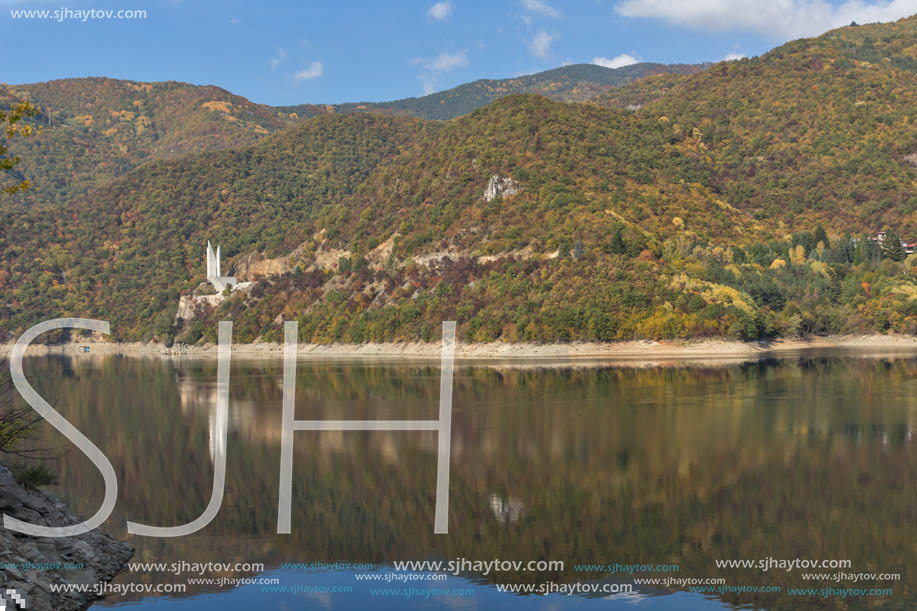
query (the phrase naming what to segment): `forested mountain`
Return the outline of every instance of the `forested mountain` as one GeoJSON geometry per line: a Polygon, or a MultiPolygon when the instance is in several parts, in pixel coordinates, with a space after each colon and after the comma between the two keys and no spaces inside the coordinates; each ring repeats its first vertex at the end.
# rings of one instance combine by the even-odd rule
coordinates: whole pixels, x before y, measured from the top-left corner
{"type": "Polygon", "coordinates": [[[909,234],[917,228],[917,194],[914,190],[914,169],[917,150],[917,106],[913,102],[917,86],[917,18],[890,24],[846,27],[812,40],[800,40],[780,47],[761,58],[720,64],[708,72],[684,79],[639,111],[646,117],[668,118],[685,130],[693,130],[701,148],[697,152],[706,167],[705,183],[743,210],[760,219],[780,219],[792,224],[812,224],[820,219],[840,231],[855,227],[894,227],[909,234]]]}
{"type": "Polygon", "coordinates": [[[0,85],[0,103],[14,99],[30,101],[40,111],[35,122],[43,131],[41,137],[16,141],[10,151],[23,158],[18,170],[37,187],[36,191],[24,197],[25,201],[63,202],[110,179],[123,175],[148,160],[174,158],[191,153],[251,145],[266,135],[294,123],[295,118],[213,86],[199,87],[177,82],[145,83],[104,78],[79,78],[16,86],[0,85]]]}
{"type": "Polygon", "coordinates": [[[15,295],[24,315],[30,316],[38,309],[48,312],[60,307],[76,310],[92,309],[109,296],[118,295],[119,304],[109,311],[117,318],[141,326],[140,318],[171,322],[180,289],[191,288],[190,279],[200,276],[200,240],[214,239],[223,246],[224,257],[238,254],[244,247],[261,248],[278,253],[304,239],[312,216],[321,213],[324,207],[349,193],[381,159],[395,155],[404,141],[425,131],[415,120],[362,114],[320,117],[273,136],[253,148],[206,153],[169,161],[154,162],[88,195],[70,202],[65,213],[52,205],[33,206],[26,216],[14,209],[4,210],[2,248],[5,260],[12,264],[12,279],[24,292],[15,295]]]}
{"type": "Polygon", "coordinates": [[[582,101],[646,75],[661,73],[693,74],[706,66],[641,64],[616,69],[580,64],[520,77],[501,80],[482,80],[428,96],[381,103],[326,105],[303,104],[289,107],[272,107],[254,103],[217,87],[174,82],[147,83],[106,78],[79,78],[13,86],[0,84],[0,105],[28,99],[40,111],[34,122],[44,131],[41,138],[13,142],[11,152],[23,159],[14,178],[28,180],[38,188],[16,200],[21,203],[51,202],[64,203],[151,160],[176,158],[184,155],[253,145],[265,136],[288,127],[305,118],[326,114],[372,111],[434,119],[446,119],[465,114],[492,101],[513,93],[539,93],[562,101],[582,101]]]}
{"type": "Polygon", "coordinates": [[[148,157],[160,157],[61,205],[4,206],[0,295],[11,307],[0,328],[9,337],[40,320],[69,314],[107,319],[117,340],[214,341],[217,320],[234,319],[237,341],[280,340],[282,320],[298,319],[303,342],[435,340],[440,320],[458,320],[461,341],[562,341],[724,336],[747,339],[808,333],[917,332],[917,271],[897,238],[911,242],[917,233],[917,116],[917,17],[886,25],[849,27],[783,46],[759,58],[719,64],[697,74],[652,76],[584,103],[562,102],[531,94],[506,96],[468,114],[443,122],[368,112],[321,114],[266,136],[294,113],[238,104],[238,121],[217,117],[254,135],[228,151],[215,144],[173,159],[160,148],[143,149],[148,157]],[[205,299],[203,253],[208,238],[222,245],[225,269],[251,284],[247,289],[205,299]],[[888,229],[882,243],[864,237],[888,229]],[[186,307],[176,319],[180,295],[186,307]]]}
{"type": "MultiPolygon", "coordinates": [[[[649,63],[641,63],[613,69],[591,64],[574,64],[534,74],[505,79],[482,79],[447,90],[420,97],[414,97],[388,102],[371,103],[367,102],[340,104],[332,107],[335,112],[379,111],[430,119],[451,119],[468,113],[507,95],[526,93],[537,93],[558,101],[579,102],[590,100],[600,94],[641,78],[656,74],[693,74],[708,68],[709,64],[681,64],[669,65],[649,63]]],[[[319,109],[313,106],[301,105],[278,108],[284,112],[294,112],[301,116],[313,116],[319,109]]]]}

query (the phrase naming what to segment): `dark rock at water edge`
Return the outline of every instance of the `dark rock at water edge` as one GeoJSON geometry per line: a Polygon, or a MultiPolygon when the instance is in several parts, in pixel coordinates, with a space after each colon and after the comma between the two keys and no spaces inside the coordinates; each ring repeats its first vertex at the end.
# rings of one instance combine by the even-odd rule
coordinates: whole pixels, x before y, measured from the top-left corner
{"type": "MultiPolygon", "coordinates": [[[[90,586],[108,582],[124,568],[134,551],[130,545],[119,541],[98,529],[78,536],[61,538],[32,537],[6,529],[0,526],[0,594],[6,598],[7,610],[19,609],[6,593],[9,588],[24,597],[28,610],[73,611],[86,609],[99,598],[93,593],[51,592],[51,584],[86,584],[90,586]],[[59,568],[40,570],[37,566],[82,564],[83,569],[67,569],[59,568]]],[[[30,523],[55,527],[72,525],[80,522],[61,501],[44,492],[26,489],[17,482],[7,468],[0,466],[0,513],[30,523]]]]}

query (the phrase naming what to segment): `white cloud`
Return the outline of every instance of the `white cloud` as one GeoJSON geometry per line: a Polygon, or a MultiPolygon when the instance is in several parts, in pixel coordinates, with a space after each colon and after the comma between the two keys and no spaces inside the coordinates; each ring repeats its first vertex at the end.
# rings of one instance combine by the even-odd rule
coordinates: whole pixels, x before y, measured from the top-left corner
{"type": "Polygon", "coordinates": [[[275,56],[271,59],[270,64],[272,70],[276,70],[282,62],[286,60],[288,56],[287,52],[281,48],[277,48],[276,51],[275,56]]]}
{"type": "Polygon", "coordinates": [[[527,11],[551,18],[556,18],[562,13],[542,0],[522,0],[522,5],[527,11]]]}
{"type": "Polygon", "coordinates": [[[550,34],[543,30],[539,30],[530,43],[530,49],[532,53],[538,57],[544,58],[548,56],[552,43],[557,40],[557,36],[550,34]]]}
{"type": "Polygon", "coordinates": [[[452,13],[453,5],[447,1],[442,1],[431,6],[427,13],[431,18],[438,20],[444,20],[452,13]]]}
{"type": "Polygon", "coordinates": [[[443,71],[449,71],[456,68],[469,66],[466,50],[455,53],[443,52],[431,59],[419,60],[422,62],[425,69],[438,72],[443,71]]]}
{"type": "Polygon", "coordinates": [[[310,66],[294,74],[292,78],[296,81],[300,81],[316,78],[323,76],[323,65],[321,61],[315,61],[310,64],[310,66]]]}
{"type": "Polygon", "coordinates": [[[639,60],[630,54],[621,54],[611,59],[604,57],[597,57],[593,59],[591,63],[608,68],[615,69],[639,63],[639,60]]]}
{"type": "Polygon", "coordinates": [[[239,19],[234,17],[234,18],[229,19],[229,23],[235,25],[240,23],[240,21],[239,19]]]}
{"type": "Polygon", "coordinates": [[[420,75],[419,78],[422,83],[423,91],[424,95],[429,95],[436,92],[438,90],[438,86],[437,82],[435,78],[428,75],[420,75]]]}
{"type": "Polygon", "coordinates": [[[853,21],[860,23],[888,22],[917,13],[917,0],[847,0],[835,6],[826,0],[623,0],[616,5],[615,10],[625,17],[661,19],[673,24],[708,30],[748,30],[779,39],[785,39],[817,35],[830,29],[846,25],[853,21]]]}
{"type": "Polygon", "coordinates": [[[734,61],[746,58],[746,54],[739,52],[734,51],[727,54],[721,61],[734,61]]]}
{"type": "Polygon", "coordinates": [[[443,52],[432,58],[415,58],[409,61],[413,64],[417,64],[422,65],[424,72],[416,76],[421,81],[425,95],[432,93],[439,88],[441,73],[448,72],[454,69],[470,66],[466,49],[461,51],[452,53],[448,52],[443,52]]]}

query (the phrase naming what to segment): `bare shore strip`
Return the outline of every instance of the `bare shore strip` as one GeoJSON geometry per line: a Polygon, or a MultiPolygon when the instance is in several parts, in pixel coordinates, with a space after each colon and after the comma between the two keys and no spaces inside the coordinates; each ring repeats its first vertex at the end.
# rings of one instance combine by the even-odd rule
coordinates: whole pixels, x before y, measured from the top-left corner
{"type": "MultiPolygon", "coordinates": [[[[604,343],[537,344],[517,343],[456,344],[455,359],[493,361],[532,360],[591,360],[622,361],[637,360],[752,359],[818,350],[847,350],[857,353],[917,351],[917,337],[894,335],[864,335],[852,336],[813,337],[804,339],[783,339],[770,342],[743,342],[727,340],[639,341],[604,343]]],[[[27,355],[70,354],[79,356],[84,345],[94,355],[155,356],[169,358],[200,358],[217,357],[217,346],[213,344],[167,346],[154,343],[115,343],[89,340],[84,342],[48,346],[33,344],[27,349],[27,355]]],[[[330,344],[299,344],[299,359],[439,359],[441,347],[439,343],[406,343],[330,344]]],[[[233,357],[278,359],[283,356],[283,344],[257,342],[249,344],[233,344],[233,357]]],[[[0,356],[8,356],[14,344],[0,344],[0,356]]]]}

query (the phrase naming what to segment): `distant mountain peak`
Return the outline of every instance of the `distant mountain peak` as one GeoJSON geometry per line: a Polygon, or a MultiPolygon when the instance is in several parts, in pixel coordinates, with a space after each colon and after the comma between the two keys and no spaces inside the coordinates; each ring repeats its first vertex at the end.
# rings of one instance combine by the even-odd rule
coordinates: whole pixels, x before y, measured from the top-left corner
{"type": "MultiPolygon", "coordinates": [[[[523,93],[533,93],[542,95],[558,101],[571,102],[583,102],[591,100],[600,94],[647,76],[658,74],[693,74],[705,70],[710,64],[681,64],[669,65],[653,63],[640,63],[614,69],[592,64],[583,63],[564,66],[536,73],[501,79],[480,79],[446,90],[419,97],[412,97],[386,102],[358,102],[333,105],[334,112],[374,111],[439,120],[449,119],[466,114],[507,95],[523,93]]],[[[296,113],[300,116],[308,116],[318,111],[314,105],[278,107],[283,111],[296,113]]]]}

